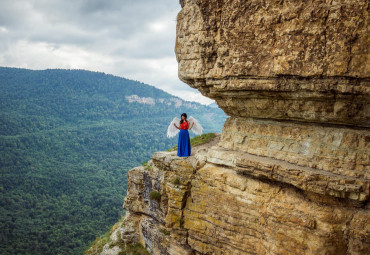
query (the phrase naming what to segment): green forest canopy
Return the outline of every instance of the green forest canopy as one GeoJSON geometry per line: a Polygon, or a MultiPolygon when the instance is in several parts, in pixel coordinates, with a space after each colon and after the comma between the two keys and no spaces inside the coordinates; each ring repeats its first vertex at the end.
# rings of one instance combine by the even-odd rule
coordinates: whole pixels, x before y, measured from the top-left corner
{"type": "Polygon", "coordinates": [[[177,137],[170,139],[166,137],[167,126],[173,118],[184,112],[197,118],[204,127],[204,133],[213,132],[221,132],[223,124],[227,116],[218,108],[209,107],[193,102],[176,108],[173,99],[182,100],[147,84],[102,73],[82,70],[69,70],[53,69],[38,71],[15,68],[0,67],[0,141],[1,145],[0,170],[0,254],[81,254],[95,238],[106,232],[124,213],[122,206],[126,190],[126,174],[129,169],[148,160],[155,151],[163,151],[176,145],[177,137]],[[134,95],[156,99],[164,99],[163,103],[156,101],[155,105],[130,102],[124,97],[134,95]]]}

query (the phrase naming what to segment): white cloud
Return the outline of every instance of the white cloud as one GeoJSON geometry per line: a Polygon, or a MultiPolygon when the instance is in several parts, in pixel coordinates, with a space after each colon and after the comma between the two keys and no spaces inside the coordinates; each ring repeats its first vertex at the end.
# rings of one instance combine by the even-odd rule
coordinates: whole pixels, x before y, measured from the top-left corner
{"type": "Polygon", "coordinates": [[[76,0],[72,2],[59,0],[43,0],[25,1],[2,0],[0,4],[0,65],[36,69],[56,68],[83,69],[103,72],[140,81],[152,85],[189,101],[195,101],[206,104],[214,101],[203,96],[200,92],[181,82],[177,75],[177,63],[174,51],[176,26],[176,16],[181,8],[177,0],[159,0],[155,1],[147,0],[121,0],[76,0]]]}
{"type": "Polygon", "coordinates": [[[3,33],[7,33],[8,31],[8,29],[6,27],[0,26],[0,32],[3,33]]]}
{"type": "Polygon", "coordinates": [[[35,69],[54,68],[78,69],[93,68],[95,69],[103,66],[111,62],[109,58],[103,55],[100,55],[96,53],[87,51],[79,47],[67,45],[59,45],[43,42],[31,42],[24,40],[19,40],[9,47],[7,51],[0,54],[0,64],[6,63],[9,66],[35,69]],[[100,65],[95,65],[90,61],[94,60],[100,65]]]}
{"type": "Polygon", "coordinates": [[[159,33],[162,32],[166,31],[166,28],[169,27],[167,22],[157,22],[149,24],[149,27],[151,31],[159,33]]]}

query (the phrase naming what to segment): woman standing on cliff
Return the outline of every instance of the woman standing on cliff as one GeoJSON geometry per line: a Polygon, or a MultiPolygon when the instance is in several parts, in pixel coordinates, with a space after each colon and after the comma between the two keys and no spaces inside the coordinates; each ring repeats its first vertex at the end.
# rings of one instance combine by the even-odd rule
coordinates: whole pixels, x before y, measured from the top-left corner
{"type": "Polygon", "coordinates": [[[202,132],[202,128],[198,121],[190,115],[189,120],[187,120],[187,114],[182,112],[181,116],[181,120],[175,117],[171,123],[168,128],[167,135],[167,137],[172,137],[176,135],[179,131],[178,147],[177,152],[177,156],[182,157],[187,157],[191,155],[191,147],[189,131],[188,130],[192,129],[194,126],[193,132],[197,134],[201,134],[202,132]],[[177,122],[179,125],[178,127],[176,124],[177,122]]]}
{"type": "Polygon", "coordinates": [[[189,127],[189,122],[187,119],[187,115],[188,114],[185,113],[181,114],[181,121],[179,122],[180,126],[178,127],[175,122],[173,124],[176,128],[180,130],[178,142],[178,146],[177,155],[180,157],[187,157],[191,155],[191,150],[190,137],[188,129],[190,129],[193,127],[194,123],[193,122],[191,127],[189,127]]]}

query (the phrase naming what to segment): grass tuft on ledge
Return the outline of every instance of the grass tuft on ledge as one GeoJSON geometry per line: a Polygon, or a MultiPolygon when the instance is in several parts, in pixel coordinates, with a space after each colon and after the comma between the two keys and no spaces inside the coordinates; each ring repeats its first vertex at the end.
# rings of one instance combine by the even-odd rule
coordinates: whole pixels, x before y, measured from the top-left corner
{"type": "Polygon", "coordinates": [[[151,200],[155,200],[159,202],[160,202],[161,196],[161,194],[156,190],[152,190],[149,195],[151,200]]]}
{"type": "MultiPolygon", "coordinates": [[[[215,133],[208,133],[198,136],[194,137],[190,139],[191,147],[193,147],[206,143],[210,142],[216,135],[215,134],[215,133]]],[[[168,151],[177,151],[177,145],[167,150],[168,151]]]]}

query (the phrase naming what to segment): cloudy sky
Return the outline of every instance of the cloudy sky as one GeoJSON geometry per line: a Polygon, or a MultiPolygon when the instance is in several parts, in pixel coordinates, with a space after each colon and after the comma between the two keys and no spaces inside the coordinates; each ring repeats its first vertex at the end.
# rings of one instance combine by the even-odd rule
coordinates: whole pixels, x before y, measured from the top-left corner
{"type": "Polygon", "coordinates": [[[176,28],[176,16],[181,7],[178,0],[32,0],[0,0],[0,66],[19,67],[33,69],[59,68],[74,69],[83,69],[103,72],[144,82],[164,90],[189,101],[196,101],[208,105],[212,100],[203,96],[196,90],[191,88],[179,80],[177,74],[177,63],[174,51],[176,28]]]}

